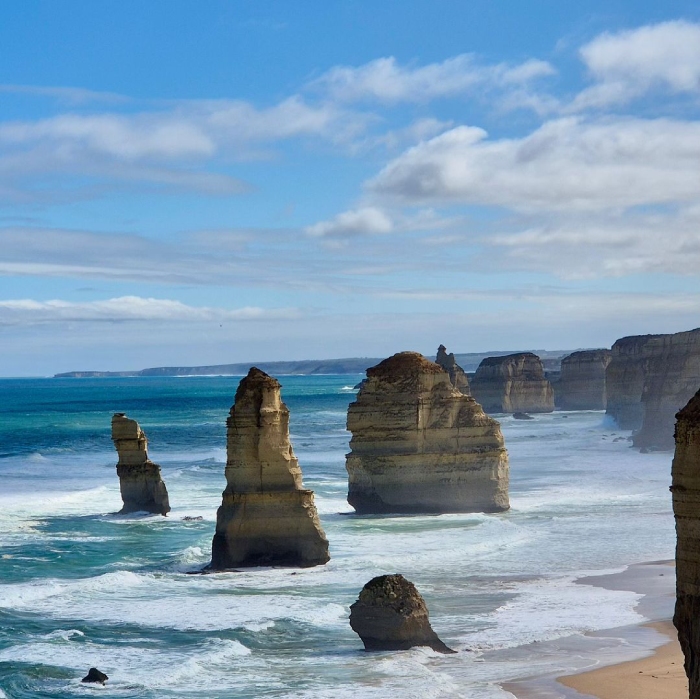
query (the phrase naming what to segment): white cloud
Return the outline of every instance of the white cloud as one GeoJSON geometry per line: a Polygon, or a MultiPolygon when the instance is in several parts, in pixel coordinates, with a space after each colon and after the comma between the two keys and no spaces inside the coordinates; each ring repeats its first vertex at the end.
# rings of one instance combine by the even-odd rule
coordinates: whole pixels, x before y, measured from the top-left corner
{"type": "Polygon", "coordinates": [[[667,119],[648,120],[631,118],[591,121],[569,118],[550,121],[523,138],[489,140],[485,131],[476,127],[460,126],[412,148],[388,164],[366,187],[373,194],[412,204],[442,202],[501,206],[523,211],[562,210],[613,210],[642,205],[697,201],[700,196],[697,165],[700,158],[700,122],[679,121],[667,119]]]}
{"type": "Polygon", "coordinates": [[[662,88],[674,93],[700,93],[700,24],[677,20],[642,27],[613,34],[606,32],[581,48],[580,54],[583,61],[597,83],[578,95],[570,108],[574,110],[592,107],[602,107],[624,103],[654,88],[662,88]]]}
{"type": "Polygon", "coordinates": [[[502,63],[494,65],[480,65],[473,54],[461,54],[441,62],[420,66],[401,66],[394,57],[380,58],[358,67],[336,66],[312,82],[310,86],[325,92],[333,99],[342,102],[351,102],[367,100],[375,100],[385,103],[412,102],[425,102],[432,99],[464,94],[477,87],[500,88],[521,85],[556,72],[548,62],[532,59],[514,66],[502,63]]]}
{"type": "Polygon", "coordinates": [[[375,207],[366,207],[343,212],[337,215],[333,219],[319,222],[305,229],[308,234],[315,237],[350,237],[358,235],[375,234],[386,234],[394,231],[394,223],[390,216],[382,210],[375,207]]]}
{"type": "Polygon", "coordinates": [[[183,322],[187,323],[287,319],[297,318],[301,314],[295,309],[273,309],[269,310],[258,307],[245,307],[233,310],[218,308],[190,306],[176,300],[125,296],[101,301],[83,302],[73,302],[62,300],[39,301],[28,299],[0,301],[0,325],[26,325],[52,323],[81,322],[183,322]]]}
{"type": "Polygon", "coordinates": [[[54,86],[20,85],[16,84],[1,84],[0,93],[13,94],[20,94],[38,97],[46,97],[70,104],[82,105],[95,102],[100,102],[116,104],[129,102],[130,98],[119,94],[101,91],[95,91],[76,87],[54,86]]]}

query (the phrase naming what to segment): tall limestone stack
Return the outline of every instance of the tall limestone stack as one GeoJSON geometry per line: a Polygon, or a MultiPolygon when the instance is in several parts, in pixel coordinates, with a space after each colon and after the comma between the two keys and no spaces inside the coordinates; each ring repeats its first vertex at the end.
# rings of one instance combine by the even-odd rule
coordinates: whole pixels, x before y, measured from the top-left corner
{"type": "Polygon", "coordinates": [[[612,358],[612,351],[605,349],[576,351],[562,359],[560,378],[555,389],[555,403],[559,408],[567,410],[602,410],[606,408],[606,369],[612,358]]]}
{"type": "Polygon", "coordinates": [[[216,532],[213,539],[211,569],[222,570],[243,566],[282,565],[308,567],[326,563],[329,559],[328,542],[322,529],[314,502],[313,491],[302,488],[302,474],[289,439],[289,410],[281,400],[279,382],[254,366],[239,384],[227,423],[227,461],[225,473],[227,484],[217,516],[216,532]]]}
{"type": "Polygon", "coordinates": [[[516,412],[529,413],[553,412],[554,408],[554,393],[551,385],[545,376],[543,366],[539,357],[532,353],[517,353],[498,357],[488,357],[481,362],[471,382],[471,393],[487,413],[512,413],[516,412]]]}
{"type": "Polygon", "coordinates": [[[348,502],[361,514],[373,513],[454,512],[494,512],[508,509],[508,459],[499,423],[486,415],[474,398],[464,395],[452,385],[448,373],[440,366],[413,352],[401,352],[367,370],[367,377],[348,412],[347,427],[352,433],[346,464],[349,476],[348,502]]]}
{"type": "Polygon", "coordinates": [[[147,452],[147,438],[137,422],[128,418],[122,413],[113,414],[111,425],[113,441],[119,457],[117,467],[123,504],[120,514],[142,511],[165,515],[170,511],[168,494],[161,476],[160,466],[149,460],[147,452]]]}
{"type": "Polygon", "coordinates": [[[454,387],[460,391],[465,395],[470,395],[470,388],[468,378],[462,367],[457,364],[453,353],[447,354],[445,346],[441,344],[438,349],[435,362],[443,368],[447,372],[454,387]]]}
{"type": "Polygon", "coordinates": [[[633,439],[634,446],[645,449],[672,449],[674,445],[673,439],[675,414],[700,388],[700,329],[659,336],[649,343],[650,358],[646,366],[646,374],[641,399],[643,406],[643,418],[641,427],[633,439]]]}
{"type": "Polygon", "coordinates": [[[689,681],[689,699],[700,699],[700,392],[678,413],[675,431],[675,453],[672,466],[672,495],[677,535],[676,560],[676,576],[677,594],[674,621],[685,658],[685,668],[689,681]]]}
{"type": "Polygon", "coordinates": [[[641,425],[643,418],[643,406],[641,401],[647,369],[648,360],[652,354],[655,341],[664,336],[658,335],[624,337],[614,342],[611,352],[611,360],[606,370],[606,388],[607,400],[606,413],[612,417],[621,429],[637,430],[641,425]]]}

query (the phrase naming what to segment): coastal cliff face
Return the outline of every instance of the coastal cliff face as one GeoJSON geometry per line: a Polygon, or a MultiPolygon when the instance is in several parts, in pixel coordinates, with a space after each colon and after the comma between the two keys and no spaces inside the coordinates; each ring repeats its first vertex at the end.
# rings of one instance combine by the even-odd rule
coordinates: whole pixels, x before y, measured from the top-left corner
{"type": "Polygon", "coordinates": [[[602,410],[606,408],[607,401],[606,392],[606,370],[612,359],[612,351],[605,349],[597,349],[574,352],[563,359],[561,365],[561,373],[555,389],[555,402],[558,407],[567,410],[602,410]]]}
{"type": "Polygon", "coordinates": [[[674,621],[685,658],[685,668],[689,681],[690,699],[700,699],[700,391],[678,414],[675,433],[675,452],[672,467],[672,494],[677,533],[676,566],[677,594],[674,621]]]}
{"type": "Polygon", "coordinates": [[[439,653],[456,653],[442,642],[432,628],[429,619],[428,610],[424,600],[414,585],[400,574],[377,576],[364,585],[357,601],[350,607],[350,626],[361,638],[367,651],[405,650],[418,646],[427,646],[439,653]]]}
{"type": "Polygon", "coordinates": [[[700,388],[700,329],[668,335],[657,336],[647,346],[650,357],[646,364],[646,373],[641,398],[643,406],[643,417],[641,427],[632,440],[635,447],[650,449],[672,449],[674,445],[673,439],[675,414],[700,388]]]}
{"type": "Polygon", "coordinates": [[[453,353],[447,354],[446,349],[444,345],[440,345],[437,352],[435,363],[442,367],[448,373],[451,382],[455,388],[465,395],[470,395],[470,388],[468,378],[462,367],[457,364],[453,353]]]}
{"type": "Polygon", "coordinates": [[[146,436],[136,421],[128,418],[123,413],[117,413],[111,418],[112,438],[119,457],[117,467],[123,504],[120,514],[142,511],[165,515],[170,511],[168,494],[161,476],[160,466],[148,460],[146,436]]]}
{"type": "Polygon", "coordinates": [[[480,364],[471,382],[472,395],[483,407],[486,412],[507,413],[519,412],[528,413],[552,412],[554,408],[554,394],[550,382],[546,379],[542,363],[537,355],[530,353],[520,353],[505,356],[485,358],[480,364]]]}
{"type": "Polygon", "coordinates": [[[254,366],[239,384],[227,424],[227,461],[225,474],[227,482],[222,504],[217,513],[217,525],[212,547],[212,569],[221,570],[242,566],[285,565],[305,567],[323,564],[329,560],[328,543],[320,523],[311,490],[303,489],[301,471],[289,440],[289,411],[281,399],[279,382],[254,366]]]}
{"type": "Polygon", "coordinates": [[[499,423],[486,415],[478,402],[454,388],[445,369],[414,352],[401,352],[370,368],[354,403],[349,406],[347,427],[352,433],[346,464],[349,476],[348,501],[359,514],[376,513],[501,511],[508,509],[508,459],[499,423]]]}

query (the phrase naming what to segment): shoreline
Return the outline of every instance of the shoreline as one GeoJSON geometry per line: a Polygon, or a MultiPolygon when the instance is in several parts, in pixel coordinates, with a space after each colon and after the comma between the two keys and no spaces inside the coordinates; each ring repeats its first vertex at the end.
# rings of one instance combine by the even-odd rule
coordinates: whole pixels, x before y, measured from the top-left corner
{"type": "Polygon", "coordinates": [[[683,657],[671,619],[675,602],[675,584],[671,592],[671,581],[675,580],[674,561],[654,561],[630,565],[620,573],[579,578],[576,583],[609,589],[631,591],[642,595],[634,608],[639,614],[646,617],[646,621],[626,627],[602,630],[571,638],[571,666],[546,675],[532,676],[501,683],[501,687],[517,699],[574,699],[584,697],[594,697],[598,699],[687,699],[688,688],[683,665],[683,657]],[[586,658],[578,653],[579,645],[584,640],[614,642],[613,647],[602,646],[586,658]]]}

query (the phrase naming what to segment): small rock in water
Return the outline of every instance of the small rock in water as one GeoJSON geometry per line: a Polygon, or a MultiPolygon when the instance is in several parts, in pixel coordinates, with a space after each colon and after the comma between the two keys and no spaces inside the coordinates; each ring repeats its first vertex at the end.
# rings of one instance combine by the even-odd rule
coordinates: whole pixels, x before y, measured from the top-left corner
{"type": "Polygon", "coordinates": [[[203,520],[203,516],[186,516],[182,517],[183,521],[201,521],[203,520]]]}
{"type": "Polygon", "coordinates": [[[350,623],[352,628],[361,638],[367,651],[396,650],[406,650],[416,646],[427,646],[440,653],[456,653],[441,641],[431,627],[425,602],[412,583],[399,574],[377,576],[366,584],[360,593],[357,601],[351,606],[350,623]]]}
{"type": "Polygon", "coordinates": [[[517,412],[513,413],[513,419],[524,420],[533,420],[534,418],[530,415],[528,413],[521,412],[517,412]]]}
{"type": "Polygon", "coordinates": [[[107,675],[96,668],[92,666],[89,670],[87,675],[83,678],[82,678],[81,682],[86,683],[98,683],[104,685],[107,680],[109,679],[107,675]]]}

